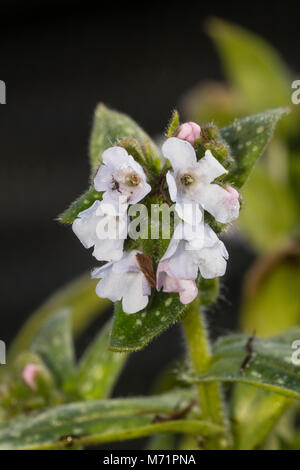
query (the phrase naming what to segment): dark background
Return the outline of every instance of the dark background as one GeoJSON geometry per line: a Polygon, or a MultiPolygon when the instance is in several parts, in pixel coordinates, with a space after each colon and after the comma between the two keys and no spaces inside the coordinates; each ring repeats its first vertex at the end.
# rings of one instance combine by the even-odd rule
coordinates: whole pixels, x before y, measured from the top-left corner
{"type": "MultiPolygon", "coordinates": [[[[1,242],[0,274],[1,278],[1,307],[0,338],[8,343],[31,312],[55,290],[71,279],[95,265],[91,256],[81,245],[68,227],[58,225],[54,219],[72,200],[86,188],[89,174],[87,151],[93,113],[96,103],[101,101],[131,115],[152,135],[159,134],[165,127],[171,112],[184,92],[202,80],[222,78],[221,66],[212,44],[203,31],[204,19],[212,15],[228,19],[257,32],[271,42],[281,53],[294,72],[300,71],[299,36],[299,6],[286,2],[225,2],[219,6],[214,2],[202,2],[197,5],[188,1],[158,6],[144,2],[119,5],[110,1],[110,10],[101,3],[54,1],[34,2],[5,1],[1,3],[0,26],[0,79],[5,81],[7,86],[7,104],[0,106],[1,242]]],[[[149,385],[161,367],[181,353],[182,343],[178,326],[174,327],[143,351],[133,355],[118,385],[116,394],[149,393],[149,385]]],[[[230,255],[229,268],[223,281],[222,298],[209,314],[214,334],[223,333],[235,327],[243,275],[255,256],[242,241],[235,240],[228,243],[230,255]]],[[[79,347],[86,345],[93,335],[95,327],[84,336],[79,347]]]]}

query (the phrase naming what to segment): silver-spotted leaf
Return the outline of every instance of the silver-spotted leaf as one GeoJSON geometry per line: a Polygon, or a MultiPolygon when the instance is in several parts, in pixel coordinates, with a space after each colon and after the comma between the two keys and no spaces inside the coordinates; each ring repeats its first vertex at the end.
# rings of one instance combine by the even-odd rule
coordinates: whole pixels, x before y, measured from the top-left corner
{"type": "Polygon", "coordinates": [[[244,102],[250,112],[257,112],[270,107],[287,106],[290,101],[290,89],[291,77],[286,65],[271,45],[266,42],[260,37],[249,31],[232,23],[217,18],[213,18],[207,22],[207,31],[214,41],[218,49],[224,68],[225,73],[229,82],[240,94],[240,100],[244,102]]]}
{"type": "Polygon", "coordinates": [[[62,310],[43,324],[39,332],[33,341],[30,347],[30,351],[40,356],[46,365],[53,374],[59,386],[65,387],[68,383],[73,381],[75,374],[75,361],[71,325],[69,310],[62,310]]]}
{"type": "MultiPolygon", "coordinates": [[[[10,346],[8,354],[8,364],[12,364],[17,355],[22,351],[27,349],[32,341],[39,331],[44,322],[62,311],[68,311],[72,318],[72,329],[75,336],[77,336],[93,321],[95,317],[105,312],[113,304],[107,299],[99,299],[95,292],[96,280],[91,279],[89,272],[75,279],[56,292],[39,307],[29,318],[24,324],[10,346]]],[[[5,369],[0,367],[0,372],[5,369]]]]}
{"type": "Polygon", "coordinates": [[[128,137],[133,137],[143,146],[147,141],[155,157],[159,157],[159,152],[156,146],[147,133],[131,118],[125,114],[109,109],[103,104],[99,104],[95,112],[94,121],[90,143],[90,161],[93,173],[102,162],[102,154],[104,150],[114,145],[119,141],[128,137]]]}
{"type": "Polygon", "coordinates": [[[300,373],[299,366],[293,364],[292,357],[293,352],[292,343],[300,338],[300,327],[296,327],[278,336],[268,339],[256,337],[249,343],[249,336],[245,335],[234,335],[225,337],[218,340],[214,347],[211,363],[206,374],[192,378],[191,381],[196,383],[216,381],[227,382],[234,382],[248,384],[278,393],[289,398],[293,398],[300,399],[300,373]]]}
{"type": "Polygon", "coordinates": [[[78,368],[77,381],[77,390],[80,396],[86,400],[92,400],[106,398],[109,396],[125,362],[128,356],[123,353],[116,353],[108,350],[108,346],[111,327],[111,321],[101,329],[100,333],[87,349],[81,359],[78,368]]]}
{"type": "Polygon", "coordinates": [[[235,444],[234,445],[235,449],[244,450],[251,450],[262,444],[268,435],[291,403],[291,398],[259,388],[243,384],[237,384],[234,390],[232,398],[231,407],[232,425],[235,444]]]}
{"type": "Polygon", "coordinates": [[[88,190],[72,203],[69,208],[64,211],[63,213],[58,216],[58,221],[64,223],[73,223],[77,217],[79,213],[87,209],[97,200],[102,200],[102,192],[97,192],[92,185],[89,190],[88,190]]]}
{"type": "Polygon", "coordinates": [[[179,297],[177,293],[172,293],[168,294],[160,292],[154,292],[148,305],[145,310],[139,312],[134,314],[126,314],[122,309],[121,302],[116,302],[115,307],[115,313],[110,342],[110,349],[114,351],[135,351],[140,349],[147,345],[154,337],[166,329],[181,318],[185,311],[186,307],[179,301],[179,297]]]}
{"type": "Polygon", "coordinates": [[[35,416],[11,421],[4,426],[0,427],[0,449],[55,449],[68,448],[71,444],[90,445],[114,441],[126,440],[164,432],[187,433],[206,436],[218,434],[223,431],[219,426],[199,420],[181,420],[171,419],[174,413],[178,414],[189,407],[194,395],[194,391],[180,390],[168,394],[141,398],[117,399],[73,403],[56,407],[45,411],[35,416]],[[154,419],[159,415],[170,419],[162,423],[154,419]]]}
{"type": "Polygon", "coordinates": [[[233,160],[230,170],[225,179],[232,184],[238,189],[243,186],[250,174],[256,162],[261,155],[272,136],[278,120],[289,111],[285,108],[279,108],[254,115],[236,121],[231,125],[220,129],[221,135],[230,147],[233,160]]]}

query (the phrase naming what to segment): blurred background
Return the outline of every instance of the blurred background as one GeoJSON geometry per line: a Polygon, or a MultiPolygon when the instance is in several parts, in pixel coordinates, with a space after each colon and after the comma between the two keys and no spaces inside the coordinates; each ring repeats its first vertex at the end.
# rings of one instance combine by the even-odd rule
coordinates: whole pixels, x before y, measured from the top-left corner
{"type": "MultiPolygon", "coordinates": [[[[215,83],[229,79],[228,69],[223,67],[214,44],[218,42],[215,24],[205,22],[212,16],[224,19],[250,30],[271,44],[284,61],[292,76],[300,79],[299,30],[299,16],[295,7],[287,2],[224,2],[219,6],[214,2],[202,2],[196,7],[191,3],[160,6],[111,5],[111,10],[100,3],[56,1],[1,1],[0,30],[0,79],[7,83],[7,104],[0,106],[1,196],[1,309],[0,338],[8,344],[31,313],[58,288],[95,265],[92,258],[81,245],[69,227],[59,225],[54,218],[88,186],[88,143],[94,109],[99,101],[129,114],[153,136],[159,136],[165,128],[172,110],[177,106],[185,118],[209,120],[214,100],[219,114],[215,114],[215,123],[226,124],[236,115],[242,116],[266,108],[265,103],[248,102],[241,96],[215,83]]],[[[225,239],[230,255],[227,273],[223,279],[221,300],[211,309],[209,318],[215,336],[237,328],[245,275],[258,257],[268,251],[274,236],[280,250],[287,233],[292,233],[299,220],[296,208],[298,201],[290,193],[290,188],[282,176],[287,172],[285,137],[290,139],[293,152],[297,145],[298,134],[295,128],[291,132],[283,129],[273,148],[276,162],[267,160],[271,180],[256,183],[275,191],[263,213],[274,216],[268,227],[261,226],[264,222],[259,215],[263,202],[256,187],[249,196],[249,213],[241,222],[247,236],[235,231],[225,239]],[[281,185],[288,186],[277,195],[281,185]],[[286,197],[286,206],[278,208],[286,197]]],[[[145,394],[158,371],[183,352],[180,329],[175,326],[142,351],[132,355],[114,393],[120,395],[145,394]]],[[[79,353],[89,343],[96,330],[94,324],[77,344],[79,353]]],[[[299,282],[287,295],[296,297],[300,287],[299,282]]],[[[300,316],[299,306],[296,302],[293,313],[297,323],[300,316]]],[[[278,94],[274,91],[274,105],[270,102],[268,107],[275,107],[278,94]]],[[[296,177],[294,181],[295,194],[300,184],[296,177]]],[[[100,326],[105,318],[101,317],[96,326],[100,326]]]]}

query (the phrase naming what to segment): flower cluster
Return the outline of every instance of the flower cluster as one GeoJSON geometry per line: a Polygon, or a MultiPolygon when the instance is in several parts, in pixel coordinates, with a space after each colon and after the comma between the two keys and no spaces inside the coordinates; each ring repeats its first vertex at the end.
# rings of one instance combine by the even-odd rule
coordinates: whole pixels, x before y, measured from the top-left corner
{"type": "Polygon", "coordinates": [[[240,205],[238,192],[230,186],[224,187],[216,182],[217,178],[225,175],[227,171],[208,149],[198,161],[194,146],[201,133],[201,127],[194,123],[186,123],[179,127],[176,137],[169,137],[162,146],[162,153],[172,167],[166,175],[170,198],[175,204],[175,209],[180,221],[176,226],[168,247],[158,264],[155,276],[153,270],[152,261],[139,250],[124,251],[124,242],[128,234],[128,206],[141,202],[151,190],[142,166],[122,147],[116,146],[107,149],[102,156],[102,163],[94,178],[95,190],[103,193],[101,201],[95,201],[93,205],[79,214],[73,225],[73,231],[86,248],[94,247],[93,254],[96,260],[108,262],[93,271],[92,277],[101,279],[96,288],[97,296],[115,301],[121,300],[124,313],[136,313],[145,308],[148,303],[152,287],[165,292],[178,292],[181,303],[188,304],[198,295],[196,281],[199,275],[208,279],[224,275],[228,253],[223,243],[212,229],[204,220],[204,211],[210,213],[217,222],[230,223],[238,217],[240,205]],[[114,226],[114,236],[110,233],[114,226]],[[149,266],[145,270],[145,262],[149,266]]]}

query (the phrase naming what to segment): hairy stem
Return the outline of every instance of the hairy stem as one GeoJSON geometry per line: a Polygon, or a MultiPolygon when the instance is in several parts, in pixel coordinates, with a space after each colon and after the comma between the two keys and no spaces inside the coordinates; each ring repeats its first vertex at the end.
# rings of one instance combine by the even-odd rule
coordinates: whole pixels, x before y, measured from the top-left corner
{"type": "MultiPolygon", "coordinates": [[[[183,323],[187,344],[188,351],[192,367],[195,373],[204,374],[208,368],[211,356],[210,342],[207,334],[204,315],[200,308],[200,304],[197,298],[189,307],[189,309],[183,321],[183,323]]],[[[226,418],[222,396],[221,388],[219,384],[214,382],[197,385],[198,397],[203,419],[222,426],[226,428],[226,418]]],[[[204,448],[211,449],[220,449],[229,447],[229,440],[226,436],[207,438],[204,443],[204,448]]]]}

